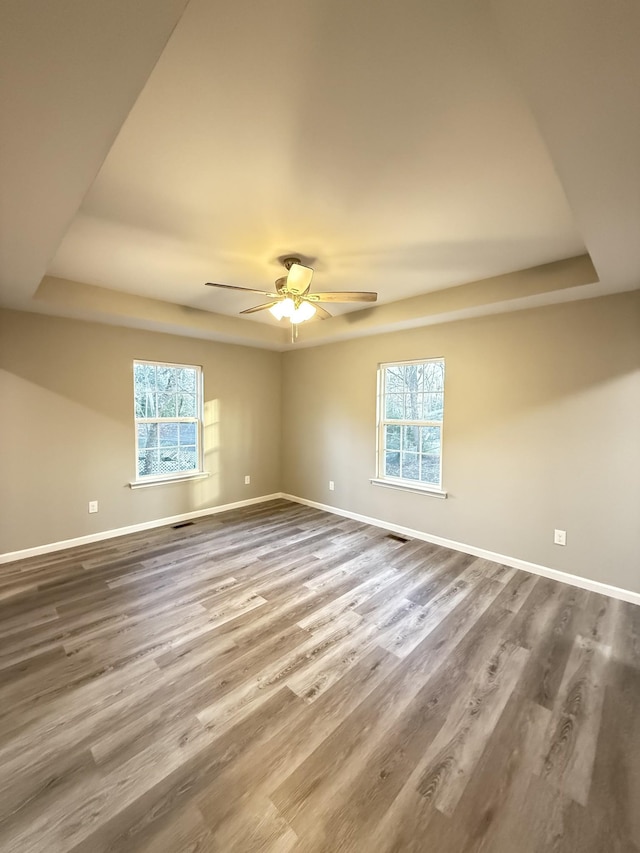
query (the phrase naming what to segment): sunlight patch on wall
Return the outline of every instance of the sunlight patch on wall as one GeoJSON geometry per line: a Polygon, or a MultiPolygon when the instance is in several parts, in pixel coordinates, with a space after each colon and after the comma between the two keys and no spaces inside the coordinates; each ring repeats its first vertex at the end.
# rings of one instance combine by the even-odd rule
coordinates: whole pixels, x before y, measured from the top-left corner
{"type": "Polygon", "coordinates": [[[220,500],[221,495],[220,436],[220,400],[205,401],[204,408],[203,442],[204,464],[204,469],[209,475],[206,479],[194,481],[191,485],[191,504],[193,509],[198,509],[217,504],[220,500]]]}

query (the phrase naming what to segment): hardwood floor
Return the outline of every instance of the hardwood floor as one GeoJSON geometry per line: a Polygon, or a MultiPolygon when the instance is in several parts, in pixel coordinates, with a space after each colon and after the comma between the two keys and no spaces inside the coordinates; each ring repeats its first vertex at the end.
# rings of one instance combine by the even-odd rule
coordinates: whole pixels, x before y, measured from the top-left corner
{"type": "Polygon", "coordinates": [[[401,542],[378,529],[282,500],[197,520],[191,527],[161,528],[0,567],[0,849],[5,853],[241,851],[435,851],[439,853],[631,853],[640,851],[640,608],[419,541],[401,542]]]}

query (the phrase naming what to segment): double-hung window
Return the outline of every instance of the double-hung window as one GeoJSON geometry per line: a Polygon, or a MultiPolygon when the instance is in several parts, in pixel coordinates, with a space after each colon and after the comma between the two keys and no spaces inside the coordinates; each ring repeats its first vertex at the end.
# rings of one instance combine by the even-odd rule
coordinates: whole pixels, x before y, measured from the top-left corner
{"type": "Polygon", "coordinates": [[[444,404],[444,358],[381,364],[379,368],[378,425],[378,461],[377,482],[384,484],[442,493],[442,435],[444,404]]]}
{"type": "Polygon", "coordinates": [[[171,480],[196,475],[202,472],[202,414],[203,408],[202,371],[199,366],[143,361],[133,361],[136,444],[136,483],[171,480]]]}

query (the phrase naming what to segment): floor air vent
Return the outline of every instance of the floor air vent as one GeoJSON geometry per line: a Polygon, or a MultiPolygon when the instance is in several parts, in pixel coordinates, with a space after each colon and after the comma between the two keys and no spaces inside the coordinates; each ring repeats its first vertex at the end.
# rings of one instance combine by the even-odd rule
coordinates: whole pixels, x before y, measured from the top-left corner
{"type": "Polygon", "coordinates": [[[410,539],[406,537],[397,534],[391,533],[390,533],[385,537],[399,542],[405,543],[410,541],[410,539]]]}
{"type": "Polygon", "coordinates": [[[183,521],[185,522],[180,522],[173,525],[172,526],[173,529],[177,529],[188,526],[192,525],[195,523],[192,521],[183,521]]]}

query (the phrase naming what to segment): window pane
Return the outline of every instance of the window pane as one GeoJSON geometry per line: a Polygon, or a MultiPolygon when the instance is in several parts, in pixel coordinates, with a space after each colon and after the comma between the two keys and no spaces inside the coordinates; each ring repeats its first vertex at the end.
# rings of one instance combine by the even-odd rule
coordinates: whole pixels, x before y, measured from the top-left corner
{"type": "Polygon", "coordinates": [[[157,417],[156,402],[156,394],[148,391],[136,396],[136,418],[157,417]]]}
{"type": "Polygon", "coordinates": [[[421,392],[421,365],[415,364],[405,365],[405,390],[406,392],[415,394],[421,392]]]}
{"type": "Polygon", "coordinates": [[[159,425],[159,443],[161,447],[174,446],[178,445],[178,423],[163,423],[159,425]]]}
{"type": "Polygon", "coordinates": [[[197,451],[195,446],[189,447],[190,446],[183,447],[181,446],[178,453],[179,468],[181,471],[196,470],[197,468],[197,451]]]}
{"type": "Polygon", "coordinates": [[[177,417],[196,417],[196,398],[194,394],[180,393],[177,397],[177,417]]]}
{"type": "Polygon", "coordinates": [[[140,477],[157,475],[159,472],[159,450],[156,448],[149,450],[139,450],[138,455],[138,476],[140,477]]]}
{"type": "Polygon", "coordinates": [[[134,364],[134,382],[136,394],[144,392],[154,392],[156,389],[156,369],[155,365],[143,364],[134,364]]]}
{"type": "Polygon", "coordinates": [[[386,368],[385,373],[385,389],[386,393],[402,393],[404,390],[404,367],[402,365],[386,368]]]}
{"type": "Polygon", "coordinates": [[[421,454],[421,472],[420,477],[421,481],[429,484],[436,485],[440,483],[440,454],[421,454]]]}
{"type": "Polygon", "coordinates": [[[400,477],[400,452],[385,452],[385,476],[400,477]]]}
{"type": "Polygon", "coordinates": [[[444,391],[444,362],[427,362],[424,366],[424,390],[427,392],[440,392],[444,391]]]}
{"type": "Polygon", "coordinates": [[[177,368],[178,390],[192,393],[196,393],[196,370],[192,368],[177,368]]]}
{"type": "Polygon", "coordinates": [[[386,397],[386,419],[402,419],[404,416],[404,395],[398,394],[388,394],[386,397]]]}
{"type": "Polygon", "coordinates": [[[144,366],[134,363],[133,369],[134,381],[134,392],[136,394],[144,388],[144,366]]]}
{"type": "Polygon", "coordinates": [[[179,472],[180,470],[178,459],[178,448],[160,448],[160,464],[159,473],[164,474],[170,474],[179,472]]]}
{"type": "Polygon", "coordinates": [[[156,417],[156,369],[155,365],[143,364],[134,364],[134,387],[135,413],[136,417],[156,417]]]}
{"type": "Polygon", "coordinates": [[[440,391],[439,393],[428,393],[424,395],[423,408],[422,416],[424,420],[442,420],[443,416],[443,405],[444,395],[440,391]]]}
{"type": "Polygon", "coordinates": [[[440,436],[441,432],[440,427],[420,427],[420,438],[421,442],[420,449],[423,453],[434,453],[439,455],[440,451],[440,436]]]}
{"type": "Polygon", "coordinates": [[[403,451],[418,452],[419,448],[419,427],[413,426],[402,426],[402,447],[403,451]]]}
{"type": "Polygon", "coordinates": [[[428,483],[434,485],[438,485],[440,481],[441,445],[441,431],[439,427],[423,427],[421,430],[421,471],[420,478],[422,482],[428,483]]]}
{"type": "Polygon", "coordinates": [[[179,448],[168,448],[160,450],[160,462],[159,473],[168,475],[197,469],[197,453],[195,447],[181,447],[179,448]]]}
{"type": "Polygon", "coordinates": [[[196,424],[192,422],[179,423],[179,441],[181,445],[186,445],[190,444],[195,445],[196,441],[196,424]]]}
{"type": "Polygon", "coordinates": [[[137,424],[138,448],[140,451],[148,448],[156,447],[158,443],[158,425],[154,423],[137,424]]]}
{"type": "Polygon", "coordinates": [[[416,391],[413,391],[405,394],[405,419],[412,420],[419,420],[422,416],[422,395],[416,391]]]}
{"type": "Polygon", "coordinates": [[[177,368],[161,365],[157,365],[157,388],[160,393],[175,393],[177,390],[177,368]]]}
{"type": "Polygon", "coordinates": [[[174,395],[164,394],[160,394],[158,397],[158,417],[176,417],[176,398],[174,395]]]}
{"type": "Polygon", "coordinates": [[[386,425],[385,428],[385,447],[388,449],[400,449],[400,444],[401,426],[386,425]]]}
{"type": "Polygon", "coordinates": [[[419,466],[418,453],[409,453],[403,452],[401,459],[401,477],[404,479],[419,480],[419,466]]]}

